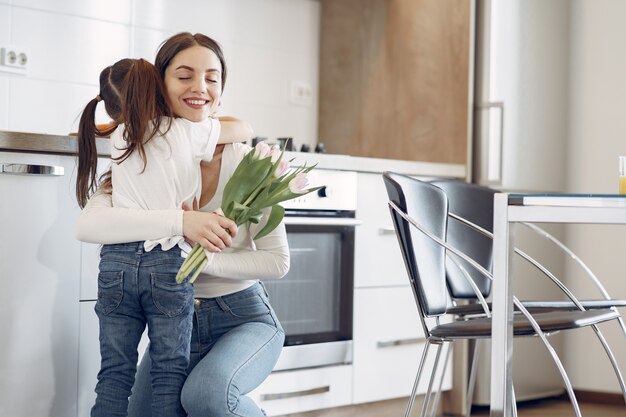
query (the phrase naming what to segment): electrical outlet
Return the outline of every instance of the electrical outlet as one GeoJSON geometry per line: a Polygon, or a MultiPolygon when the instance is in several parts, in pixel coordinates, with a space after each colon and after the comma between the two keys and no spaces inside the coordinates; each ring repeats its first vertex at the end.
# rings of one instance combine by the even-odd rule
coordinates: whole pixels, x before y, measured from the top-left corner
{"type": "Polygon", "coordinates": [[[29,61],[29,54],[25,47],[11,46],[0,46],[0,71],[22,74],[26,74],[29,61]]]}
{"type": "Polygon", "coordinates": [[[292,104],[304,106],[310,106],[312,103],[313,96],[311,84],[304,82],[292,81],[290,88],[290,101],[292,104]]]}

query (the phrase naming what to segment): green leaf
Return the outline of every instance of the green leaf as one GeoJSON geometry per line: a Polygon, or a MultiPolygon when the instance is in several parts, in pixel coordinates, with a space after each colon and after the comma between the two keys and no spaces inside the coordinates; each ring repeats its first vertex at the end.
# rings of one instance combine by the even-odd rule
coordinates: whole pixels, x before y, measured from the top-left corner
{"type": "Polygon", "coordinates": [[[266,224],[256,235],[253,239],[259,239],[265,236],[275,229],[279,225],[282,220],[284,216],[285,211],[283,207],[279,205],[273,205],[269,216],[266,224]]]}

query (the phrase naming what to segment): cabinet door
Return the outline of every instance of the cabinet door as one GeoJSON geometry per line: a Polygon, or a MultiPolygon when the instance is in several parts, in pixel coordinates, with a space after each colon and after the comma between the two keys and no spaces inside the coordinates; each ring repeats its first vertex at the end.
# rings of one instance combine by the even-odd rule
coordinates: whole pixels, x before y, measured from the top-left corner
{"type": "Polygon", "coordinates": [[[274,373],[269,376],[263,384],[251,393],[250,397],[256,401],[259,406],[267,412],[269,416],[279,416],[287,414],[304,412],[312,410],[343,406],[351,404],[352,396],[351,388],[352,384],[352,365],[342,365],[274,373]]]}
{"type": "Polygon", "coordinates": [[[58,167],[56,175],[44,175],[42,170],[31,168],[29,173],[15,174],[0,173],[0,279],[2,283],[0,294],[0,388],[0,416],[76,416],[79,275],[80,271],[80,247],[74,236],[74,225],[78,209],[74,194],[75,157],[65,156],[0,152],[0,163],[5,171],[19,171],[25,164],[58,167]]]}
{"type": "MultiPolygon", "coordinates": [[[[355,403],[377,401],[410,395],[420,358],[425,346],[425,340],[413,295],[409,286],[389,288],[364,288],[355,290],[354,305],[354,354],[353,358],[354,386],[353,399],[355,403]]],[[[426,372],[417,390],[419,394],[425,394],[430,373],[426,372]]],[[[443,387],[448,390],[451,386],[451,364],[448,365],[443,387]]],[[[431,369],[435,355],[434,348],[430,348],[430,361],[425,365],[427,370],[431,369]]]]}
{"type": "Polygon", "coordinates": [[[381,174],[359,173],[358,178],[357,209],[357,216],[363,223],[355,229],[355,287],[407,285],[408,281],[403,260],[392,223],[388,207],[388,198],[381,174]]]}

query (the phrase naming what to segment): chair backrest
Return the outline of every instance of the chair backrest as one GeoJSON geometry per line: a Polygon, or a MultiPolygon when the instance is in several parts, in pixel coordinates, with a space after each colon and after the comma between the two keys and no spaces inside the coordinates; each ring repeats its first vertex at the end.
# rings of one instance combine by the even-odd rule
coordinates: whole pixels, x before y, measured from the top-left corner
{"type": "MultiPolygon", "coordinates": [[[[464,218],[488,231],[493,233],[493,203],[495,190],[474,184],[470,184],[457,180],[437,180],[430,183],[442,189],[447,195],[449,203],[449,212],[464,218]]],[[[493,240],[465,224],[451,218],[448,223],[447,242],[473,259],[486,269],[491,271],[493,255],[493,240]]],[[[447,283],[452,297],[458,299],[473,299],[477,297],[463,273],[456,264],[448,259],[447,264],[447,283]]],[[[484,297],[488,296],[491,290],[491,281],[479,272],[465,261],[459,260],[459,262],[471,277],[484,297]]]]}
{"type": "MultiPolygon", "coordinates": [[[[391,210],[392,217],[411,284],[418,305],[424,317],[431,317],[445,314],[449,297],[447,290],[445,276],[445,248],[437,243],[413,226],[396,212],[391,210]]],[[[445,242],[448,208],[448,202],[444,192],[435,186],[401,174],[385,172],[383,178],[390,201],[394,202],[400,209],[432,234],[445,242]]]]}

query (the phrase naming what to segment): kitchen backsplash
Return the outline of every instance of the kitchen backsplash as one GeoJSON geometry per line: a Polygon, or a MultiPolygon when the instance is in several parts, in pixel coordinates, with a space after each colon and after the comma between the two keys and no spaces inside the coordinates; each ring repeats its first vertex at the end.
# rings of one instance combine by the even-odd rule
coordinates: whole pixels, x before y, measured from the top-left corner
{"type": "MultiPolygon", "coordinates": [[[[170,35],[180,31],[201,32],[215,38],[223,46],[229,71],[220,113],[239,117],[250,122],[258,135],[270,138],[291,136],[300,144],[307,143],[313,147],[317,141],[320,3],[312,0],[187,0],[179,2],[166,0],[0,0],[0,47],[20,47],[28,52],[27,74],[23,75],[0,71],[0,130],[63,134],[77,130],[77,121],[84,104],[98,93],[98,75],[102,68],[124,57],[141,57],[152,62],[159,44],[170,35]],[[308,97],[294,97],[294,90],[302,91],[303,85],[308,97]]],[[[99,117],[103,121],[107,119],[101,107],[99,117]]]]}

